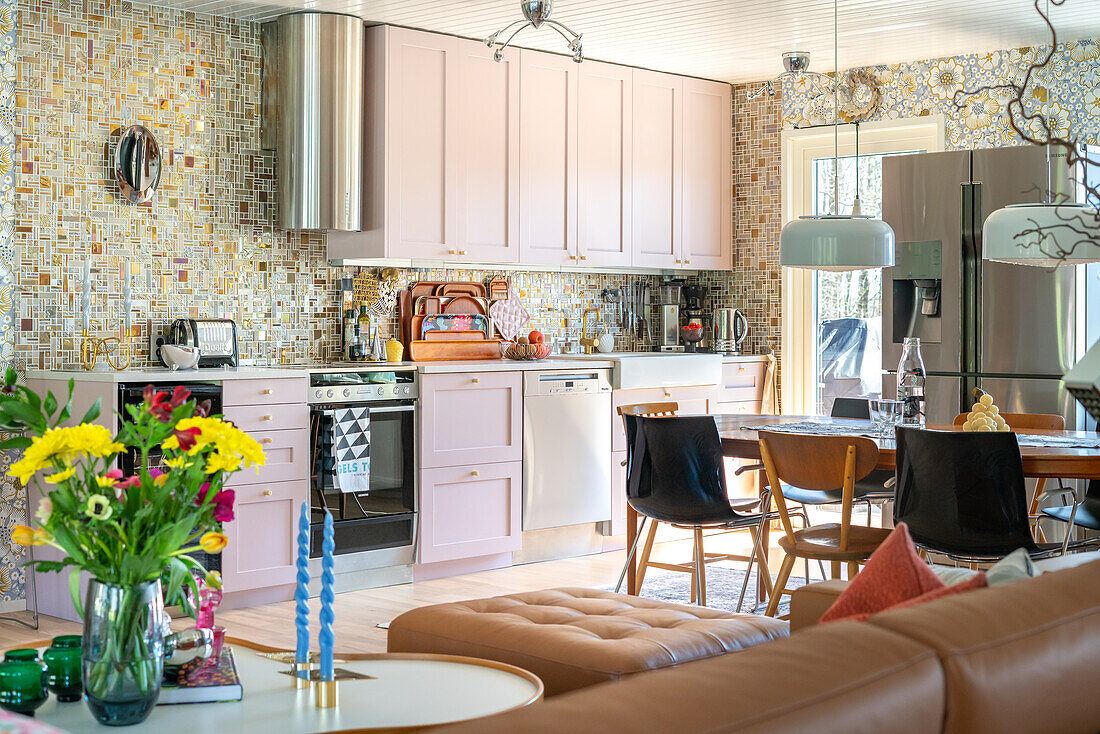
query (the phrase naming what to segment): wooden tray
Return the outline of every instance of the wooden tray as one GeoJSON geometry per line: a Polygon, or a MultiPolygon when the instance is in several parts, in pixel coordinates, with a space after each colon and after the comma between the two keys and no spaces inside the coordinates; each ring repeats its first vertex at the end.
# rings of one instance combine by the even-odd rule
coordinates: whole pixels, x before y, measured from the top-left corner
{"type": "Polygon", "coordinates": [[[487,340],[463,340],[438,340],[434,341],[414,340],[410,343],[410,360],[415,361],[479,360],[501,360],[501,340],[497,339],[487,340]]]}
{"type": "Polygon", "coordinates": [[[484,331],[480,330],[456,331],[442,331],[436,330],[423,333],[423,341],[482,341],[486,340],[486,335],[484,331]]]}
{"type": "Polygon", "coordinates": [[[484,298],[467,295],[459,295],[451,297],[446,303],[441,304],[441,313],[446,314],[458,314],[481,315],[488,317],[488,311],[487,302],[484,298]]]}

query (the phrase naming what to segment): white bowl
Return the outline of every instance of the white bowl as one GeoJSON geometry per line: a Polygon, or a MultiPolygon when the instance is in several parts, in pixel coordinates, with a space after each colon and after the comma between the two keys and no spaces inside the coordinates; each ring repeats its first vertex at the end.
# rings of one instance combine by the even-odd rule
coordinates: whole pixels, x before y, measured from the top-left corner
{"type": "Polygon", "coordinates": [[[169,344],[165,344],[160,347],[162,357],[164,361],[171,370],[184,369],[193,369],[197,367],[201,354],[200,350],[196,347],[169,344]]]}

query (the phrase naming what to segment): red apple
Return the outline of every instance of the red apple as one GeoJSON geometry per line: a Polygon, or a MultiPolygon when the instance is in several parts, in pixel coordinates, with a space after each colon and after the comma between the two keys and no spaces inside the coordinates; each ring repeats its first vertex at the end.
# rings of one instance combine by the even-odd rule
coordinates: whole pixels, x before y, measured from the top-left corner
{"type": "Polygon", "coordinates": [[[528,338],[529,343],[534,344],[540,344],[544,343],[544,336],[539,330],[534,330],[529,333],[528,338]]]}

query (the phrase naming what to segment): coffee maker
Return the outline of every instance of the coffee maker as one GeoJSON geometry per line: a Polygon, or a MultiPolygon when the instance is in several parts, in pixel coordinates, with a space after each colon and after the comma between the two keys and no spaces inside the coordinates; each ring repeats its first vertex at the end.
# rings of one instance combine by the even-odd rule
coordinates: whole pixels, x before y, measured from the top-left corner
{"type": "Polygon", "coordinates": [[[680,342],[680,299],[683,281],[673,280],[662,283],[657,289],[660,312],[659,324],[660,328],[660,343],[655,347],[656,351],[669,352],[684,352],[684,347],[680,342]]]}
{"type": "Polygon", "coordinates": [[[699,323],[703,328],[703,338],[692,346],[691,351],[708,351],[710,346],[709,331],[708,327],[709,315],[705,313],[704,306],[707,290],[705,286],[699,285],[685,285],[682,289],[682,295],[684,303],[683,314],[683,320],[684,326],[694,323],[699,323]]]}

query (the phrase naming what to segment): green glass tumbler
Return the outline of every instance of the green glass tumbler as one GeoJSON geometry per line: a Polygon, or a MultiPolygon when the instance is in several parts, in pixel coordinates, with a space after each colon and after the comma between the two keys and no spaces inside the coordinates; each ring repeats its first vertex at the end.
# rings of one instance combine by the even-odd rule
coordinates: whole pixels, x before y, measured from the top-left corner
{"type": "Polygon", "coordinates": [[[56,695],[58,702],[70,702],[79,701],[82,696],[82,658],[81,649],[82,639],[80,635],[64,635],[53,638],[52,644],[42,655],[46,665],[48,688],[56,695]]]}
{"type": "Polygon", "coordinates": [[[28,716],[34,716],[34,711],[46,701],[48,696],[45,685],[45,674],[41,663],[37,657],[37,650],[15,650],[7,653],[3,662],[0,662],[0,707],[13,712],[28,716]]]}

